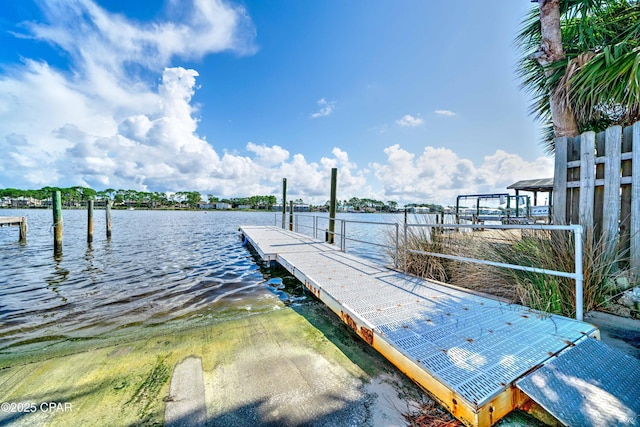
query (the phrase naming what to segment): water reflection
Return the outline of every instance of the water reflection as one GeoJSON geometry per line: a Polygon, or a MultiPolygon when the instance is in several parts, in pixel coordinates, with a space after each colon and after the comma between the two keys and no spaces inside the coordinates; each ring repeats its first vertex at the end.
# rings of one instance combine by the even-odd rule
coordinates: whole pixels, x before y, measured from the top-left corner
{"type": "Polygon", "coordinates": [[[64,282],[67,278],[70,272],[70,271],[62,266],[63,256],[60,254],[54,256],[54,268],[52,274],[46,279],[49,289],[56,290],[58,285],[64,282]]]}

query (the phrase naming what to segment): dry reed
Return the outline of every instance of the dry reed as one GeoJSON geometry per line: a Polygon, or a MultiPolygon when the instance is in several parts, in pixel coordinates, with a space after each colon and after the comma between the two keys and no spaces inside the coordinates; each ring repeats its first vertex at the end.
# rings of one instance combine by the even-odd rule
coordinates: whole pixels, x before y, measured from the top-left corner
{"type": "MultiPolygon", "coordinates": [[[[575,258],[573,233],[543,230],[492,230],[468,232],[445,232],[437,228],[412,228],[406,237],[409,249],[478,259],[566,272],[575,272],[575,258]]],[[[440,258],[429,255],[410,253],[405,254],[401,249],[398,255],[398,265],[410,273],[428,279],[440,281],[505,298],[515,303],[519,303],[541,311],[569,316],[575,316],[575,283],[573,279],[440,258]]],[[[625,251],[612,250],[605,236],[596,239],[591,232],[583,233],[584,312],[601,307],[616,291],[614,285],[616,276],[622,274],[618,267],[625,259],[625,251]]]]}

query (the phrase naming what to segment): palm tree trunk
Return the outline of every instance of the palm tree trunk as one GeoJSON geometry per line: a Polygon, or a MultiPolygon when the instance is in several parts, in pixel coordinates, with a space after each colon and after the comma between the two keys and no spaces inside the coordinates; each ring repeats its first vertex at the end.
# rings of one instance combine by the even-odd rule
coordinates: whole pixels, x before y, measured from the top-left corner
{"type": "MultiPolygon", "coordinates": [[[[559,0],[539,0],[541,30],[542,40],[540,50],[536,56],[539,63],[547,69],[546,74],[548,78],[552,73],[547,67],[555,62],[564,59],[565,55],[562,42],[562,35],[560,25],[560,13],[559,0]]],[[[570,136],[575,136],[579,134],[578,126],[573,112],[569,104],[563,100],[556,90],[552,90],[549,96],[550,107],[554,129],[555,137],[570,136]]]]}

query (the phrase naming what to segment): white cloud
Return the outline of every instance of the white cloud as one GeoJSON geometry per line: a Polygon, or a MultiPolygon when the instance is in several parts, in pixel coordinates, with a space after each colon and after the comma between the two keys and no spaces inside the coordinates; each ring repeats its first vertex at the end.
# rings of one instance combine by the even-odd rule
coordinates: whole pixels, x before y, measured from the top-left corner
{"type": "Polygon", "coordinates": [[[285,161],[289,158],[289,152],[281,147],[277,145],[270,147],[263,145],[257,145],[251,142],[248,142],[246,148],[247,150],[256,154],[257,156],[257,160],[260,164],[267,165],[273,165],[281,163],[285,161]]]}
{"type": "MultiPolygon", "coordinates": [[[[450,203],[460,193],[504,191],[506,186],[520,179],[552,176],[551,160],[543,158],[529,163],[518,156],[499,150],[475,164],[446,148],[425,147],[422,152],[412,153],[396,144],[385,149],[386,161],[370,164],[370,171],[355,164],[346,151],[336,146],[317,162],[279,146],[248,142],[242,152],[218,151],[197,133],[197,109],[191,102],[197,87],[198,71],[168,64],[178,58],[199,58],[209,53],[230,50],[241,53],[251,53],[254,30],[244,10],[218,1],[194,0],[180,15],[184,21],[140,24],[109,13],[88,0],[44,1],[47,24],[27,23],[25,37],[32,37],[54,45],[71,57],[70,72],[56,69],[47,63],[25,58],[22,64],[3,69],[0,79],[0,185],[33,188],[49,185],[88,185],[98,189],[110,187],[160,191],[194,190],[223,197],[231,197],[261,194],[280,194],[282,178],[288,178],[288,193],[312,203],[323,203],[329,198],[330,168],[338,167],[338,198],[369,197],[381,200],[420,201],[450,203]]],[[[336,101],[318,100],[319,111],[310,116],[315,118],[328,116],[335,110],[336,101]]],[[[420,117],[406,115],[397,124],[416,127],[424,122],[420,117]]],[[[175,0],[170,5],[184,8],[186,3],[175,0]]]]}
{"type": "Polygon", "coordinates": [[[198,59],[207,54],[229,50],[247,54],[256,50],[252,42],[255,35],[255,28],[243,7],[234,7],[220,0],[194,0],[173,5],[181,12],[171,16],[182,16],[181,20],[159,21],[142,24],[132,21],[121,15],[110,13],[90,0],[78,0],[62,1],[49,0],[42,4],[48,24],[28,22],[24,25],[29,32],[21,36],[38,39],[58,45],[85,66],[83,71],[122,75],[126,66],[133,63],[153,69],[167,65],[172,58],[198,59]]]}
{"type": "Polygon", "coordinates": [[[0,182],[28,188],[44,185],[106,185],[133,188],[181,189],[207,185],[202,176],[220,176],[220,158],[212,146],[196,135],[197,121],[191,99],[196,89],[197,72],[180,67],[166,68],[167,64],[177,58],[197,59],[207,54],[223,51],[252,53],[255,31],[244,10],[216,0],[194,0],[190,3],[180,2],[181,20],[140,23],[106,11],[90,0],[50,1],[40,3],[46,19],[42,23],[30,22],[21,24],[25,32],[15,36],[35,39],[51,44],[63,51],[70,61],[68,67],[73,73],[55,69],[46,63],[25,58],[22,64],[6,67],[0,76],[0,150],[7,155],[0,159],[0,182]]]}
{"type": "Polygon", "coordinates": [[[417,155],[402,148],[398,143],[383,150],[387,157],[386,162],[370,164],[375,176],[381,184],[387,197],[408,201],[425,201],[451,205],[458,194],[473,194],[505,192],[507,186],[519,180],[548,177],[553,177],[553,160],[548,158],[539,158],[531,162],[523,159],[517,155],[498,150],[494,154],[484,157],[482,164],[475,164],[471,160],[462,158],[450,149],[444,148],[425,147],[421,153],[417,155]]]}
{"type": "Polygon", "coordinates": [[[312,118],[316,118],[325,117],[329,115],[334,111],[336,103],[335,101],[328,101],[324,98],[319,99],[316,104],[320,107],[319,111],[318,111],[310,115],[312,118]]]}
{"type": "Polygon", "coordinates": [[[452,117],[458,115],[454,112],[449,110],[435,110],[434,113],[438,115],[452,117]]]}
{"type": "Polygon", "coordinates": [[[419,126],[423,124],[423,120],[419,116],[417,117],[407,114],[400,119],[396,120],[396,123],[401,126],[406,127],[415,127],[419,126]]]}

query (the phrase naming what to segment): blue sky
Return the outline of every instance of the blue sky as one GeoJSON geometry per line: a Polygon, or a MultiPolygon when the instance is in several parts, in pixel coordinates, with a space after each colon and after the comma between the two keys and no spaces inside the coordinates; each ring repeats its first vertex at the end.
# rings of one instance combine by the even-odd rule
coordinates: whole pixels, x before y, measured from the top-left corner
{"type": "Polygon", "coordinates": [[[162,1],[86,0],[27,0],[4,3],[0,26],[0,187],[39,188],[46,185],[87,185],[97,189],[128,188],[149,191],[195,190],[220,197],[279,194],[282,178],[287,178],[289,195],[317,204],[328,200],[330,168],[339,167],[338,198],[367,197],[385,201],[453,203],[457,194],[502,192],[516,180],[552,176],[552,160],[542,153],[538,126],[528,114],[529,96],[519,88],[514,72],[518,54],[513,42],[523,16],[534,5],[527,1],[500,0],[490,3],[467,0],[445,1],[258,1],[172,0],[162,1]]]}

